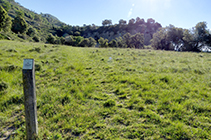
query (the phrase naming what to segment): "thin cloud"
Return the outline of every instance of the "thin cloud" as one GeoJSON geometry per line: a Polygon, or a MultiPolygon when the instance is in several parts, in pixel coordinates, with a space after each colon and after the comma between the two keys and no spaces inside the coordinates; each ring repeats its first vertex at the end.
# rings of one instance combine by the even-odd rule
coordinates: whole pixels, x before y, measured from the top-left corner
{"type": "Polygon", "coordinates": [[[135,5],[136,4],[132,4],[132,7],[128,13],[128,18],[131,17],[132,13],[133,13],[133,9],[135,5]]]}

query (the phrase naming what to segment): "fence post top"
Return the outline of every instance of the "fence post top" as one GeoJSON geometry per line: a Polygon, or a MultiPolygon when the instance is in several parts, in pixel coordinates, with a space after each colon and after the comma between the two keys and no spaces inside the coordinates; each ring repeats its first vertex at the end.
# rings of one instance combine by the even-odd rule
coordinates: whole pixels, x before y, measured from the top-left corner
{"type": "Polygon", "coordinates": [[[28,70],[32,70],[34,65],[34,59],[24,59],[23,68],[23,69],[28,70]]]}

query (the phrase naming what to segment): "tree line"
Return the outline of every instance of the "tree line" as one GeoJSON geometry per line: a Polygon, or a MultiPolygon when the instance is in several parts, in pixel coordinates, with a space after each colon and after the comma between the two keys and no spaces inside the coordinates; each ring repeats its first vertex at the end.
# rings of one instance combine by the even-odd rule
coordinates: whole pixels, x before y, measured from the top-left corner
{"type": "Polygon", "coordinates": [[[109,47],[122,48],[130,48],[143,49],[144,47],[144,38],[143,34],[139,33],[138,33],[134,35],[129,34],[131,33],[127,33],[122,37],[121,37],[114,39],[109,42],[108,39],[105,39],[101,37],[102,38],[98,39],[99,45],[99,47],[103,47],[105,48],[109,47]]]}
{"type": "Polygon", "coordinates": [[[211,46],[211,35],[208,29],[207,28],[207,23],[205,22],[200,22],[196,24],[196,26],[191,29],[184,29],[176,27],[172,25],[170,25],[164,28],[160,28],[159,31],[154,34],[152,39],[151,42],[152,47],[156,49],[167,50],[187,51],[192,51],[197,52],[202,51],[203,47],[208,48],[211,46]]]}

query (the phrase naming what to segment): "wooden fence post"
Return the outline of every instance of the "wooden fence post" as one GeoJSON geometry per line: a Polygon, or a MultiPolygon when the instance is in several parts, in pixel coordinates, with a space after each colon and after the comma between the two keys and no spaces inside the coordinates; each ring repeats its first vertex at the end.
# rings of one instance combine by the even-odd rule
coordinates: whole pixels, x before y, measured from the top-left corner
{"type": "Polygon", "coordinates": [[[37,113],[36,97],[35,84],[35,69],[34,60],[32,59],[24,59],[23,67],[22,71],[23,75],[23,79],[24,97],[25,112],[26,126],[26,136],[27,140],[32,140],[36,139],[36,138],[38,134],[38,130],[37,113]]]}

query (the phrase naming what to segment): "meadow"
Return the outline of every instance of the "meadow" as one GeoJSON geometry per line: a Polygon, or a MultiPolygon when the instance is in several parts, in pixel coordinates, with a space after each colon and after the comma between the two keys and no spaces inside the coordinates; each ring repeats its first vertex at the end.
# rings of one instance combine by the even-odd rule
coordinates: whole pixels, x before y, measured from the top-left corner
{"type": "Polygon", "coordinates": [[[122,139],[211,139],[211,133],[211,54],[206,53],[179,52],[155,50],[124,49],[112,48],[83,48],[36,43],[5,41],[0,41],[0,138],[5,139],[25,139],[25,131],[24,104],[22,73],[23,61],[26,57],[35,59],[36,69],[35,76],[36,84],[38,123],[39,130],[38,139],[122,139]]]}

